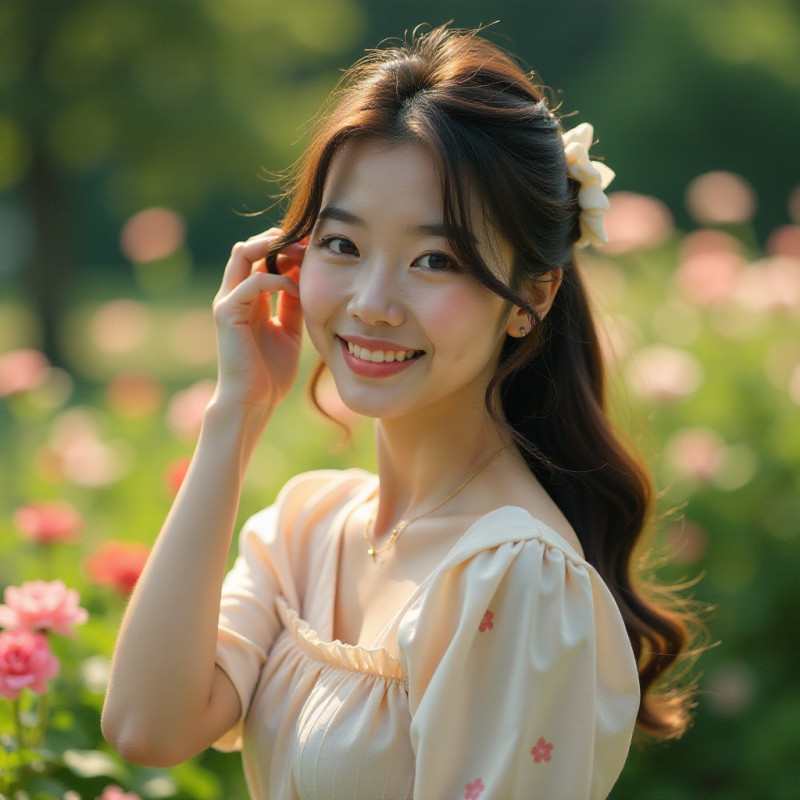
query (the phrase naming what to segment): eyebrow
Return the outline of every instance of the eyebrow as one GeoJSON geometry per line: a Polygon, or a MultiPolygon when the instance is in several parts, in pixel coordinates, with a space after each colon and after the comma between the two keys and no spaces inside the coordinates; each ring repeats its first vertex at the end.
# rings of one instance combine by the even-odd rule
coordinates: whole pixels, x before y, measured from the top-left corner
{"type": "MultiPolygon", "coordinates": [[[[367,224],[364,219],[346,210],[339,207],[329,205],[324,208],[318,213],[317,221],[334,220],[357,226],[355,227],[366,228],[367,224]]],[[[408,231],[413,234],[422,236],[426,235],[436,237],[447,238],[447,236],[444,225],[440,222],[408,226],[408,231]]]]}

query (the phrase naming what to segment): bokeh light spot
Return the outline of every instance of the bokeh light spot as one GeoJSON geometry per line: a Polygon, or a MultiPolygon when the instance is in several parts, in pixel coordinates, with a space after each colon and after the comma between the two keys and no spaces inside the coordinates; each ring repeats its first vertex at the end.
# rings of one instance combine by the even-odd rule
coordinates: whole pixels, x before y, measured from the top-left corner
{"type": "Polygon", "coordinates": [[[686,194],[686,205],[693,218],[702,224],[717,224],[740,223],[748,221],[753,217],[756,207],[756,194],[752,186],[743,178],[735,173],[724,171],[712,171],[699,176],[690,182],[686,194]]]}
{"type": "Polygon", "coordinates": [[[673,221],[672,214],[663,202],[656,198],[631,192],[616,192],[609,195],[610,209],[605,216],[605,225],[608,237],[608,244],[603,249],[605,253],[620,254],[657,246],[667,239],[673,230],[673,221]]]}
{"type": "Polygon", "coordinates": [[[186,237],[186,225],[183,217],[171,209],[159,207],[154,207],[143,210],[132,216],[123,226],[120,243],[123,252],[133,263],[144,263],[162,259],[172,254],[182,246],[186,237]]]}
{"type": "Polygon", "coordinates": [[[142,344],[150,332],[151,324],[150,311],[141,303],[128,299],[118,299],[107,302],[96,311],[90,322],[90,336],[97,349],[107,353],[123,353],[133,351],[142,344]]]}

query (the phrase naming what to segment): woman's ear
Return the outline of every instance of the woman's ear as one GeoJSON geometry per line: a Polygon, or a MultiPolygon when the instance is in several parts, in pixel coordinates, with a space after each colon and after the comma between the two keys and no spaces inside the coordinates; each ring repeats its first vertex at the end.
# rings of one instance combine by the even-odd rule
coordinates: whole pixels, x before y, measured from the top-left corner
{"type": "MultiPolygon", "coordinates": [[[[559,268],[548,272],[538,278],[532,285],[528,293],[531,300],[531,305],[536,311],[539,318],[543,319],[549,312],[563,278],[563,270],[559,268]]],[[[513,306],[506,330],[509,335],[519,338],[528,334],[534,323],[527,311],[519,306],[513,306]]]]}

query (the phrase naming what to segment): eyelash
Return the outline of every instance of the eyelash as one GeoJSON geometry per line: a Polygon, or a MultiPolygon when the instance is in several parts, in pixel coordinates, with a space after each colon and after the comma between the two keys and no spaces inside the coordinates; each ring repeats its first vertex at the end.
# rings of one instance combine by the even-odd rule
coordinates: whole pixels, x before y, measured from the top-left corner
{"type": "MultiPolygon", "coordinates": [[[[459,265],[448,255],[439,251],[430,251],[423,254],[416,259],[415,263],[424,257],[439,256],[447,260],[448,266],[441,269],[437,269],[430,267],[423,268],[432,272],[459,271],[459,265]]],[[[340,253],[329,247],[330,243],[337,240],[341,240],[350,243],[355,248],[357,253],[357,248],[353,242],[345,237],[337,235],[329,235],[320,237],[315,243],[315,246],[328,249],[332,252],[338,255],[354,255],[346,253],[340,253]]]]}

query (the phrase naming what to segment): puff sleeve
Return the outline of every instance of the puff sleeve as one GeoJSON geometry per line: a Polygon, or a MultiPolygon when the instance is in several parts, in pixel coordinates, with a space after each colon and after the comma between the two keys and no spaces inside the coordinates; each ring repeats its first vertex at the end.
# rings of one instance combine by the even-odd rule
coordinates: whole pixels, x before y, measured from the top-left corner
{"type": "Polygon", "coordinates": [[[469,800],[573,800],[606,798],[626,761],[639,704],[638,674],[633,652],[614,598],[595,570],[571,549],[560,548],[535,537],[478,551],[440,571],[422,600],[403,623],[397,639],[408,678],[412,745],[416,756],[415,800],[458,798],[469,800]]]}
{"type": "Polygon", "coordinates": [[[238,555],[222,586],[216,654],[216,662],[228,675],[240,699],[242,713],[236,725],[213,745],[218,750],[228,751],[241,748],[243,723],[272,644],[282,627],[276,604],[276,597],[283,596],[292,608],[298,608],[300,600],[297,582],[297,549],[317,515],[324,515],[331,505],[331,486],[342,482],[337,472],[321,470],[296,476],[283,487],[273,505],[257,513],[245,522],[238,539],[238,555]]]}

